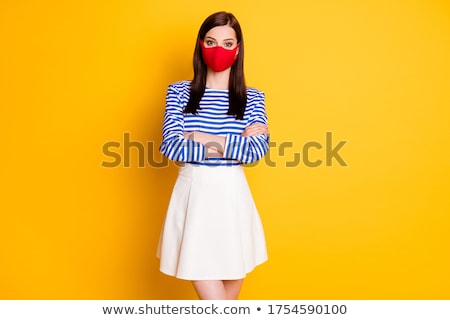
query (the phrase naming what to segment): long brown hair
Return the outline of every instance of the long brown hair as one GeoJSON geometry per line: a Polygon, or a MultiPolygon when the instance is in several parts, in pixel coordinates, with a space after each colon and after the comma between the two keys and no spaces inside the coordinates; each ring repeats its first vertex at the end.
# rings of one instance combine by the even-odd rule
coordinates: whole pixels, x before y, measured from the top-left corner
{"type": "Polygon", "coordinates": [[[190,97],[184,112],[189,113],[196,114],[198,109],[200,109],[199,103],[204,94],[206,83],[207,67],[203,59],[200,42],[205,36],[208,31],[217,26],[221,26],[228,25],[235,30],[237,41],[239,44],[239,53],[236,60],[232,66],[229,81],[229,108],[227,114],[236,116],[236,119],[243,119],[247,100],[246,88],[243,65],[244,51],[244,43],[241,29],[239,23],[233,14],[222,11],[210,15],[202,24],[198,33],[194,54],[193,62],[194,72],[194,77],[191,83],[190,93],[190,97]]]}

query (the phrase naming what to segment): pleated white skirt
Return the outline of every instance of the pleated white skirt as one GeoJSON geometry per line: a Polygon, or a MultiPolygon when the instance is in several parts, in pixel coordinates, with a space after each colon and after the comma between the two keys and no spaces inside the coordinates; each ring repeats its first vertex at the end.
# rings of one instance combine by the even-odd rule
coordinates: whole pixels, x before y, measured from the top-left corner
{"type": "Polygon", "coordinates": [[[264,233],[261,221],[246,179],[244,169],[240,165],[230,166],[211,166],[187,164],[179,169],[179,174],[174,187],[161,233],[156,257],[160,258],[160,271],[168,275],[187,280],[222,280],[241,279],[258,265],[268,260],[264,233]]]}

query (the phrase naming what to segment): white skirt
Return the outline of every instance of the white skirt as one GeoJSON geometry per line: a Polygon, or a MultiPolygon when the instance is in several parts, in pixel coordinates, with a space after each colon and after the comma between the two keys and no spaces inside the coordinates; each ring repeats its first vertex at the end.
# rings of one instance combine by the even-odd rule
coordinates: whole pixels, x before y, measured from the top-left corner
{"type": "Polygon", "coordinates": [[[222,280],[241,279],[258,265],[268,260],[265,239],[262,224],[248,185],[243,167],[239,165],[229,166],[215,166],[195,165],[186,163],[180,170],[175,184],[162,230],[157,251],[157,256],[160,260],[160,271],[168,275],[187,280],[222,280]]]}

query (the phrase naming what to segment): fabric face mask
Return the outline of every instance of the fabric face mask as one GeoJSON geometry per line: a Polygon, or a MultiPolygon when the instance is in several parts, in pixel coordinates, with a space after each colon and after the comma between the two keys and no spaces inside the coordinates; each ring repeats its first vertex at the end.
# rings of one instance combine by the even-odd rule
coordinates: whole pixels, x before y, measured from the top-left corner
{"type": "Polygon", "coordinates": [[[207,66],[215,72],[220,72],[225,70],[232,66],[237,57],[236,52],[239,46],[239,44],[233,49],[229,50],[224,48],[221,46],[205,47],[204,43],[201,39],[200,42],[202,49],[202,55],[205,62],[207,66]]]}

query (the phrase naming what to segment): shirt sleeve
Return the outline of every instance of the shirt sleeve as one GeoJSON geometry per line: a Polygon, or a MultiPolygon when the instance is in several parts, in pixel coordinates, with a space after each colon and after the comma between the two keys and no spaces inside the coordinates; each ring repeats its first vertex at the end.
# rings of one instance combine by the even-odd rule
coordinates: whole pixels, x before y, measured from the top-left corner
{"type": "MultiPolygon", "coordinates": [[[[224,149],[224,158],[235,159],[244,164],[248,164],[260,160],[267,152],[269,148],[269,135],[264,134],[256,136],[245,137],[235,134],[227,134],[224,149]]],[[[248,125],[259,123],[267,125],[268,121],[267,115],[265,109],[265,96],[263,92],[259,91],[256,101],[256,104],[249,118],[248,125]]]]}
{"type": "Polygon", "coordinates": [[[184,162],[201,161],[205,159],[206,149],[204,145],[189,139],[184,138],[184,125],[183,108],[180,97],[180,94],[175,85],[171,84],[168,88],[166,98],[166,105],[163,124],[162,134],[163,138],[160,147],[160,152],[165,156],[171,160],[184,162]]]}

